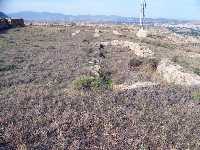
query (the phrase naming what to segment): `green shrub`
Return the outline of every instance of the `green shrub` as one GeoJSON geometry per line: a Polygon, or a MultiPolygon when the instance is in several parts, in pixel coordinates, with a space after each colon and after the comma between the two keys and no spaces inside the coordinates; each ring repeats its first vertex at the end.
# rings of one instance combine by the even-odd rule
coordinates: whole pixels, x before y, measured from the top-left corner
{"type": "Polygon", "coordinates": [[[112,88],[112,80],[108,78],[105,78],[105,76],[94,77],[90,76],[82,76],[82,77],[74,81],[74,86],[75,88],[80,90],[81,89],[87,90],[96,89],[101,89],[103,88],[108,89],[112,88]]]}
{"type": "Polygon", "coordinates": [[[195,68],[194,71],[194,73],[200,76],[200,69],[199,68],[195,68]]]}
{"type": "Polygon", "coordinates": [[[179,58],[178,56],[174,56],[172,59],[172,63],[173,62],[177,63],[179,61],[178,57],[179,58]]]}
{"type": "Polygon", "coordinates": [[[16,66],[14,65],[1,65],[0,63],[0,72],[10,71],[16,69],[16,66]]]}
{"type": "Polygon", "coordinates": [[[196,101],[200,101],[200,92],[196,92],[192,93],[192,99],[196,101]]]}
{"type": "Polygon", "coordinates": [[[74,84],[75,88],[79,89],[84,88],[82,89],[90,88],[93,83],[95,79],[96,78],[84,76],[82,77],[81,78],[74,81],[74,84]]]}

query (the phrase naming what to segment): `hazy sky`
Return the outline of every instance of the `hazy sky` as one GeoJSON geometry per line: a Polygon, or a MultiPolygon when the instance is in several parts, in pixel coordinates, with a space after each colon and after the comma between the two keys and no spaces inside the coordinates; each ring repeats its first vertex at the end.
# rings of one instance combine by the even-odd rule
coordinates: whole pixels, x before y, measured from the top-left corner
{"type": "MultiPolygon", "coordinates": [[[[3,11],[7,13],[22,11],[39,11],[56,12],[60,13],[77,15],[78,14],[103,15],[114,15],[139,17],[139,4],[140,0],[0,0],[0,11],[3,11]]],[[[148,11],[147,17],[156,18],[163,18],[186,19],[196,19],[200,20],[200,0],[147,0],[148,7],[147,8],[147,13],[148,11]]]]}

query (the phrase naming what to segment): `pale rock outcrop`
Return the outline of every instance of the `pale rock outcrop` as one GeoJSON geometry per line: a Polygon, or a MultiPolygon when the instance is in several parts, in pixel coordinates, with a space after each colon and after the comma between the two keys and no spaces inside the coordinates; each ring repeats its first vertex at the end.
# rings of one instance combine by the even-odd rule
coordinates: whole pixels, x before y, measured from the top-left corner
{"type": "Polygon", "coordinates": [[[158,85],[158,83],[148,82],[137,82],[137,83],[130,85],[123,84],[117,85],[113,85],[113,89],[116,91],[121,91],[135,89],[139,88],[152,87],[158,85]]]}
{"type": "Polygon", "coordinates": [[[100,37],[100,31],[97,29],[95,29],[94,37],[96,37],[94,38],[100,37]]]}
{"type": "Polygon", "coordinates": [[[106,42],[101,42],[102,45],[107,46],[109,45],[114,46],[118,46],[124,48],[128,48],[136,54],[137,56],[142,57],[150,57],[154,55],[154,54],[148,47],[140,45],[141,44],[130,42],[131,41],[126,41],[112,40],[114,41],[106,42]]]}
{"type": "Polygon", "coordinates": [[[72,36],[74,36],[80,33],[80,30],[76,30],[76,31],[72,33],[72,36]]]}
{"type": "Polygon", "coordinates": [[[101,36],[100,35],[99,33],[94,33],[94,37],[96,38],[101,36]]]}
{"type": "Polygon", "coordinates": [[[96,64],[97,65],[91,66],[90,71],[91,69],[91,74],[95,76],[99,77],[99,72],[101,68],[100,65],[96,64]]]}
{"type": "Polygon", "coordinates": [[[121,33],[116,30],[113,30],[113,34],[116,35],[123,35],[121,33]]]}
{"type": "Polygon", "coordinates": [[[183,67],[174,63],[168,59],[162,59],[158,66],[157,71],[165,81],[169,83],[173,83],[177,85],[186,86],[196,86],[200,87],[200,76],[197,75],[193,73],[188,73],[183,71],[183,67]]]}
{"type": "Polygon", "coordinates": [[[142,29],[140,29],[136,34],[136,36],[140,38],[144,38],[148,36],[148,32],[146,30],[142,29]]]}
{"type": "Polygon", "coordinates": [[[184,54],[186,55],[184,56],[187,56],[191,58],[200,58],[200,54],[198,53],[192,52],[188,52],[184,54]]]}

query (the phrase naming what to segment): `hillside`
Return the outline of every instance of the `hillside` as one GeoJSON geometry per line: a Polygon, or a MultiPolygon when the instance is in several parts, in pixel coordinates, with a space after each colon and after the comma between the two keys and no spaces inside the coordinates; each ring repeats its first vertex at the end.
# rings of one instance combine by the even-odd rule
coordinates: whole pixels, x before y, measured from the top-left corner
{"type": "Polygon", "coordinates": [[[85,149],[92,150],[96,149],[127,150],[133,149],[140,150],[148,150],[199,149],[200,109],[200,35],[196,33],[193,37],[193,31],[183,30],[179,33],[180,28],[172,29],[161,27],[149,27],[147,38],[139,38],[136,34],[139,29],[138,26],[118,25],[108,25],[88,24],[90,25],[48,26],[27,26],[23,28],[16,28],[0,34],[0,145],[0,149],[5,150],[17,149],[22,150],[31,149],[46,150],[67,149],[65,150],[85,149]]]}

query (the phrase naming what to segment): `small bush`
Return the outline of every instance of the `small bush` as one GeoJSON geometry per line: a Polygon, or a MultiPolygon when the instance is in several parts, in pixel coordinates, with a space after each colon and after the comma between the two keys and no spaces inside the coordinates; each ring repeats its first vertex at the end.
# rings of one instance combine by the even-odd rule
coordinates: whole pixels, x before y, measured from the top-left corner
{"type": "Polygon", "coordinates": [[[84,89],[84,90],[99,89],[105,88],[106,89],[110,89],[112,86],[112,80],[101,76],[97,77],[87,76],[83,76],[77,80],[74,81],[74,87],[79,90],[84,89]]]}
{"type": "Polygon", "coordinates": [[[3,71],[1,72],[10,71],[16,69],[16,66],[14,65],[0,65],[0,72],[3,71]]]}
{"type": "Polygon", "coordinates": [[[178,61],[178,56],[174,56],[172,59],[172,63],[173,62],[177,63],[178,61]]]}
{"type": "Polygon", "coordinates": [[[200,101],[200,92],[194,92],[192,95],[192,99],[196,101],[200,101]]]}
{"type": "Polygon", "coordinates": [[[94,77],[84,76],[79,79],[74,81],[74,85],[76,89],[90,89],[92,87],[96,86],[97,83],[95,78],[94,77]]]}
{"type": "Polygon", "coordinates": [[[200,76],[200,69],[199,68],[195,68],[194,71],[194,73],[200,76]]]}

